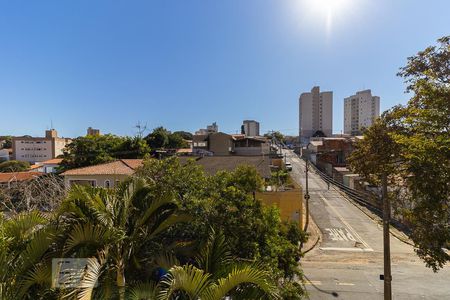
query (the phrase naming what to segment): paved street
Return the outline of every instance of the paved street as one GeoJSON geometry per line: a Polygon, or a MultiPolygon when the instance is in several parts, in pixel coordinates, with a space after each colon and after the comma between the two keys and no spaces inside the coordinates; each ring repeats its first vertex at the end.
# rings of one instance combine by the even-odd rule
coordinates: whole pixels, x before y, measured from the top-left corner
{"type": "MultiPolygon", "coordinates": [[[[309,175],[310,205],[310,215],[321,231],[323,238],[321,242],[302,259],[302,266],[307,280],[306,285],[310,299],[383,299],[383,283],[378,276],[383,273],[383,255],[382,226],[367,216],[354,204],[348,200],[332,187],[328,190],[327,184],[319,176],[310,171],[309,175]]],[[[450,299],[450,265],[437,273],[425,267],[424,263],[415,255],[412,247],[391,235],[391,243],[393,299],[450,299]]],[[[304,186],[304,177],[305,163],[291,151],[285,151],[287,158],[293,165],[292,175],[295,180],[304,186]]]]}

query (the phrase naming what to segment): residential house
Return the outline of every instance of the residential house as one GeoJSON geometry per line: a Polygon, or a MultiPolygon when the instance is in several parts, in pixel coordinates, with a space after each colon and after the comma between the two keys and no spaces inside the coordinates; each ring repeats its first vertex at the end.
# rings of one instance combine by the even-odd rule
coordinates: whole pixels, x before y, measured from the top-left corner
{"type": "Polygon", "coordinates": [[[14,183],[26,181],[34,179],[41,176],[45,175],[44,173],[38,172],[9,172],[5,173],[0,173],[0,188],[3,187],[10,188],[14,183]]]}
{"type": "Polygon", "coordinates": [[[341,137],[325,137],[320,139],[310,141],[308,145],[304,155],[315,165],[321,170],[326,173],[330,176],[333,176],[333,168],[338,167],[347,167],[347,159],[353,150],[354,148],[355,138],[341,137]]]}
{"type": "Polygon", "coordinates": [[[55,158],[55,159],[48,160],[41,162],[37,162],[33,165],[30,168],[31,171],[35,171],[45,173],[56,173],[63,159],[59,158],[55,158]]]}
{"type": "Polygon", "coordinates": [[[124,180],[134,173],[136,169],[142,165],[143,161],[142,159],[120,159],[112,162],[68,170],[62,173],[66,186],[71,186],[75,184],[80,185],[89,185],[95,187],[100,187],[111,188],[115,186],[120,182],[124,180]]]}

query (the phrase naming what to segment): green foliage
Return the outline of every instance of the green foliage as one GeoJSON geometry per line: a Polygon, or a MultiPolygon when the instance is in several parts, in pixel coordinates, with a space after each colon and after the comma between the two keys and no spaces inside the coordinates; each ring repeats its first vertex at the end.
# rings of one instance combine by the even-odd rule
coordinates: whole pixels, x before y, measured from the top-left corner
{"type": "Polygon", "coordinates": [[[283,134],[281,132],[277,131],[270,131],[263,135],[266,137],[270,139],[275,138],[277,141],[285,143],[285,138],[283,134]]]}
{"type": "Polygon", "coordinates": [[[193,138],[193,134],[189,132],[183,131],[176,131],[174,132],[173,133],[173,134],[177,134],[181,136],[184,140],[192,140],[193,138]]]}
{"type": "Polygon", "coordinates": [[[28,170],[30,168],[30,164],[28,162],[12,160],[11,161],[7,161],[3,162],[0,163],[0,173],[13,172],[19,172],[28,170]]]}
{"type": "Polygon", "coordinates": [[[444,37],[438,40],[440,46],[432,46],[409,58],[406,66],[401,69],[398,75],[404,78],[407,85],[407,91],[414,92],[406,106],[398,106],[384,113],[381,119],[366,131],[364,140],[357,145],[357,149],[352,156],[351,163],[353,168],[375,183],[379,182],[379,174],[386,173],[390,176],[390,186],[401,191],[394,203],[401,204],[400,211],[411,228],[411,237],[414,242],[417,254],[435,271],[443,267],[445,263],[450,261],[450,256],[442,249],[450,244],[450,94],[450,37],[444,37]]]}
{"type": "Polygon", "coordinates": [[[200,294],[202,299],[221,299],[226,296],[238,299],[258,299],[277,298],[282,290],[288,290],[294,294],[301,295],[303,291],[294,289],[288,284],[295,275],[301,275],[298,266],[299,251],[297,243],[305,237],[295,224],[281,222],[278,210],[273,207],[265,207],[251,194],[261,186],[262,179],[256,176],[256,171],[246,165],[233,172],[222,172],[214,176],[207,176],[200,167],[191,161],[183,164],[176,158],[162,160],[148,159],[134,177],[125,182],[115,189],[94,188],[85,186],[74,186],[57,211],[44,214],[33,212],[24,213],[6,220],[0,215],[0,291],[2,297],[8,299],[60,299],[64,297],[80,299],[145,299],[164,298],[169,295],[181,298],[200,294]],[[89,258],[89,263],[83,272],[81,282],[77,289],[51,289],[51,260],[56,257],[89,258]],[[161,270],[170,270],[166,276],[161,270]]]}
{"type": "Polygon", "coordinates": [[[0,137],[1,140],[0,141],[3,140],[3,145],[1,142],[0,145],[0,149],[5,148],[5,149],[12,148],[12,137],[10,136],[3,136],[5,137],[0,137]]]}
{"type": "MultiPolygon", "coordinates": [[[[183,148],[187,147],[187,142],[184,140],[183,135],[186,136],[186,132],[176,132],[172,133],[163,127],[157,127],[148,135],[144,138],[152,149],[166,149],[164,148],[172,149],[176,149],[183,148]]],[[[192,134],[191,137],[192,139],[192,134]]]]}
{"type": "Polygon", "coordinates": [[[174,149],[187,148],[188,146],[187,142],[185,141],[181,135],[177,133],[172,133],[174,134],[169,134],[167,148],[172,149],[174,149]]]}
{"type": "Polygon", "coordinates": [[[121,137],[109,134],[105,135],[91,135],[74,139],[64,150],[62,165],[66,169],[71,168],[75,168],[99,164],[112,161],[116,159],[125,158],[142,158],[150,152],[150,149],[144,140],[138,137],[121,137]]]}
{"type": "Polygon", "coordinates": [[[156,127],[150,134],[145,137],[145,139],[150,147],[153,149],[162,149],[166,147],[169,143],[169,138],[170,132],[163,127],[156,127]]]}

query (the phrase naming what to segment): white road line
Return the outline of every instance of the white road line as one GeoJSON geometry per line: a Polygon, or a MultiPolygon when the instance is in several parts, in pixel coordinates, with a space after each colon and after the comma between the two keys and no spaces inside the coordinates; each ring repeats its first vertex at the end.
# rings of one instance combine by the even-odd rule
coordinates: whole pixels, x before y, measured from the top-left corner
{"type": "MultiPolygon", "coordinates": [[[[338,212],[335,208],[331,206],[328,200],[321,194],[319,195],[321,198],[321,199],[328,205],[338,217],[345,226],[358,238],[368,251],[373,251],[373,250],[361,237],[353,228],[348,222],[344,220],[344,219],[338,212]]],[[[357,248],[360,249],[362,248],[357,248]]]]}
{"type": "Polygon", "coordinates": [[[353,286],[356,284],[352,283],[339,282],[337,283],[336,284],[336,285],[347,286],[353,286]]]}
{"type": "Polygon", "coordinates": [[[375,251],[371,248],[353,248],[335,247],[319,247],[320,250],[329,251],[339,251],[356,252],[372,252],[375,251]]]}

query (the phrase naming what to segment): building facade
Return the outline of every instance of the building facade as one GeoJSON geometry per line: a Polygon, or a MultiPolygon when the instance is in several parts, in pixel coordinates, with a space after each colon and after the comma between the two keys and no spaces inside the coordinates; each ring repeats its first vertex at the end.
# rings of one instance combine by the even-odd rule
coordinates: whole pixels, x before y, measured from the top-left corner
{"type": "Polygon", "coordinates": [[[196,135],[205,135],[211,133],[215,133],[219,132],[219,130],[218,126],[216,122],[215,122],[210,125],[209,126],[208,124],[206,129],[202,128],[195,132],[196,135]]]}
{"type": "Polygon", "coordinates": [[[322,134],[326,136],[331,136],[332,134],[333,95],[332,91],[320,92],[320,87],[317,86],[312,88],[311,92],[301,94],[299,100],[299,131],[300,141],[302,145],[307,145],[311,136],[318,134],[322,134]]]}
{"type": "Polygon", "coordinates": [[[100,135],[100,131],[99,129],[95,129],[91,127],[88,127],[87,130],[87,136],[98,136],[100,135]]]}
{"type": "Polygon", "coordinates": [[[245,120],[244,119],[243,124],[241,127],[241,133],[244,134],[246,135],[244,136],[252,136],[252,137],[261,135],[260,134],[260,123],[254,120],[245,120]]]}
{"type": "Polygon", "coordinates": [[[70,139],[63,138],[57,137],[57,131],[53,129],[46,131],[45,137],[35,137],[27,136],[17,137],[13,137],[12,141],[13,151],[13,159],[20,161],[26,161],[32,163],[44,161],[55,158],[58,156],[63,154],[63,150],[68,143],[70,143],[70,139]]]}
{"type": "Polygon", "coordinates": [[[371,90],[369,89],[367,90],[359,91],[354,95],[351,96],[344,99],[344,133],[354,135],[361,135],[364,128],[368,128],[373,124],[375,120],[380,114],[380,97],[376,96],[372,96],[371,90]]]}

